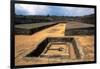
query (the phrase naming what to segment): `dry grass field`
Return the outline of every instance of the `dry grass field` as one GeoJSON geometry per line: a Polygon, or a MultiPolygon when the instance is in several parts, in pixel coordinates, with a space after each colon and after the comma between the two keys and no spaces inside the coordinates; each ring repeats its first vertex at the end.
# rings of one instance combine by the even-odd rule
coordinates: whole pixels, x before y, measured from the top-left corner
{"type": "Polygon", "coordinates": [[[64,49],[63,51],[59,52],[58,52],[51,50],[50,52],[50,49],[47,53],[52,55],[59,54],[57,55],[62,55],[67,54],[67,56],[63,57],[56,58],[42,57],[26,57],[26,55],[30,53],[32,50],[36,49],[36,47],[37,43],[38,43],[42,40],[47,37],[62,37],[64,36],[66,24],[64,23],[60,23],[58,24],[48,28],[35,33],[36,34],[30,35],[15,35],[15,63],[16,67],[18,65],[30,65],[41,64],[45,64],[60,63],[73,62],[88,61],[93,61],[94,59],[94,37],[93,35],[89,36],[88,35],[82,36],[73,36],[76,38],[80,45],[80,48],[82,48],[82,50],[84,53],[84,55],[82,59],[76,59],[75,54],[73,50],[73,47],[68,48],[70,47],[67,45],[68,46],[64,45],[56,45],[58,46],[54,45],[50,47],[52,48],[56,47],[63,47],[64,49]],[[70,58],[67,57],[70,56],[70,58]]]}

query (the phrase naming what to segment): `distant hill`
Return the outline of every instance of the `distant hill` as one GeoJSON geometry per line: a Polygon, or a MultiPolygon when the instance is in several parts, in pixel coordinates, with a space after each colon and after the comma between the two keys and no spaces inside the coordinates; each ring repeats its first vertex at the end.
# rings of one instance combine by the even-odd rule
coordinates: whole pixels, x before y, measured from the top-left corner
{"type": "Polygon", "coordinates": [[[81,17],[81,21],[85,23],[91,24],[95,24],[95,15],[93,14],[89,15],[88,15],[81,17]]]}
{"type": "Polygon", "coordinates": [[[75,16],[67,17],[67,21],[73,21],[85,23],[90,24],[95,24],[95,14],[91,14],[91,15],[80,16],[76,16],[75,18],[75,16]]]}
{"type": "Polygon", "coordinates": [[[15,22],[13,23],[18,24],[25,24],[29,23],[27,24],[32,23],[41,23],[48,22],[61,21],[67,21],[65,22],[70,21],[76,21],[90,24],[95,24],[95,15],[93,14],[89,15],[81,16],[54,16],[46,15],[48,16],[36,15],[29,15],[25,16],[21,15],[15,15],[15,21],[14,19],[15,22]]]}

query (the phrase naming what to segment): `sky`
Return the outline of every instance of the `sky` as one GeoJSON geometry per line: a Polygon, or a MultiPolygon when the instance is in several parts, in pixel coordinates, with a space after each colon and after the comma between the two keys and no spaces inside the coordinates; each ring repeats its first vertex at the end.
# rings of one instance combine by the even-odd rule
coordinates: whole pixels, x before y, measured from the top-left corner
{"type": "Polygon", "coordinates": [[[61,6],[52,6],[44,5],[40,5],[26,4],[15,4],[15,14],[18,15],[49,15],[62,16],[82,16],[92,14],[94,13],[94,8],[90,8],[76,7],[69,7],[65,6],[67,7],[61,6]]]}

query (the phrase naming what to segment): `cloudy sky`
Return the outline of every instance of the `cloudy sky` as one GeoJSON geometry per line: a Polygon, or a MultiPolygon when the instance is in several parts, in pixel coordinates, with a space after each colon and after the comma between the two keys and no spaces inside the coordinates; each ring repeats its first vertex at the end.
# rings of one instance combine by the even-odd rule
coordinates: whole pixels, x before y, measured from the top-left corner
{"type": "Polygon", "coordinates": [[[80,16],[92,14],[94,13],[94,9],[92,8],[87,8],[73,7],[69,7],[57,6],[53,6],[39,5],[25,4],[15,4],[15,11],[16,15],[50,15],[63,16],[80,16]]]}

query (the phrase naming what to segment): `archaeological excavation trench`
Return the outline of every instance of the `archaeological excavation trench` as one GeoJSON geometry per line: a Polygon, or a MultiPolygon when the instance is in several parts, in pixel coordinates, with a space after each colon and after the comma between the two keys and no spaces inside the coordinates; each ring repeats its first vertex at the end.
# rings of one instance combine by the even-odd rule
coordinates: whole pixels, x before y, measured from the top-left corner
{"type": "MultiPolygon", "coordinates": [[[[29,64],[29,65],[46,63],[47,64],[51,62],[52,60],[54,64],[55,63],[57,58],[59,62],[56,63],[60,63],[63,61],[61,60],[68,62],[77,62],[79,59],[79,61],[84,59],[85,55],[81,44],[82,44],[86,45],[87,47],[88,43],[87,46],[86,43],[88,42],[83,42],[87,40],[86,39],[90,39],[89,40],[91,42],[88,44],[92,44],[91,41],[94,42],[90,38],[94,38],[90,36],[89,37],[83,36],[84,35],[85,31],[80,34],[77,35],[82,35],[77,38],[76,37],[76,36],[69,36],[69,34],[76,35],[77,32],[73,33],[70,34],[70,31],[68,34],[68,30],[69,32],[70,30],[73,32],[75,30],[71,30],[71,29],[67,27],[69,26],[66,26],[66,23],[58,23],[58,24],[44,29],[37,32],[31,35],[17,35],[15,36],[16,40],[15,42],[16,46],[16,51],[20,50],[21,48],[23,49],[21,50],[25,52],[21,54],[21,55],[16,58],[16,65],[22,65],[22,61],[24,66],[24,63],[29,64]],[[85,39],[83,39],[84,37],[85,39]],[[48,61],[49,59],[50,61],[48,61]]],[[[21,53],[22,52],[16,52],[15,56],[16,55],[21,53]]],[[[77,31],[80,33],[80,30],[77,31]]],[[[93,45],[89,45],[91,46],[93,45]]]]}
{"type": "Polygon", "coordinates": [[[38,47],[26,56],[27,57],[40,57],[38,56],[43,57],[50,57],[48,58],[52,57],[50,58],[55,57],[66,57],[70,59],[74,57],[71,56],[75,56],[76,59],[81,59],[83,55],[81,51],[79,50],[81,50],[77,42],[76,43],[76,39],[73,37],[47,37],[47,38],[40,42],[37,46],[38,47]],[[71,50],[73,50],[73,54],[71,54],[71,50]]]}
{"type": "MultiPolygon", "coordinates": [[[[71,23],[73,24],[66,24],[65,30],[64,32],[65,36],[61,37],[47,37],[43,40],[37,44],[37,48],[29,53],[28,55],[27,53],[27,57],[50,57],[48,58],[53,57],[66,57],[70,59],[72,58],[73,60],[73,55],[76,59],[80,59],[83,58],[84,54],[82,51],[82,50],[79,43],[76,38],[67,36],[70,35],[89,35],[93,34],[94,31],[94,26],[92,25],[80,23],[75,23],[77,24],[71,23]],[[81,26],[81,27],[79,26],[80,24],[81,26]],[[92,26],[93,28],[91,28],[92,26]],[[91,31],[92,29],[92,33],[91,31]]],[[[50,29],[53,31],[55,30],[50,29]]]]}

